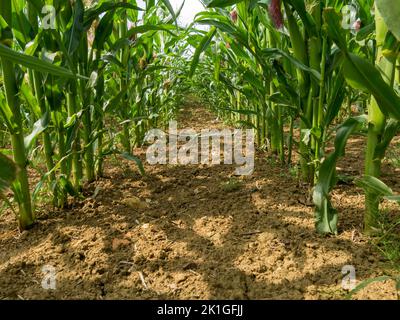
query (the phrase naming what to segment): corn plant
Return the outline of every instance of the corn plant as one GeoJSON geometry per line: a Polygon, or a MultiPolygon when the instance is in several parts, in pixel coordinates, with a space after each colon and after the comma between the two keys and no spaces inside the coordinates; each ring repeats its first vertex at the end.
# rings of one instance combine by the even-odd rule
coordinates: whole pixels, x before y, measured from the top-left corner
{"type": "Polygon", "coordinates": [[[18,217],[21,230],[34,225],[34,201],[45,183],[53,195],[53,204],[61,208],[67,206],[70,196],[79,197],[85,181],[89,183],[102,176],[104,158],[111,154],[119,154],[137,163],[142,174],[143,167],[139,160],[131,154],[131,144],[138,145],[142,142],[144,133],[159,118],[170,118],[179,103],[183,88],[178,70],[166,65],[174,49],[175,59],[184,48],[177,43],[178,36],[172,30],[179,31],[175,21],[177,16],[168,0],[146,2],[146,8],[139,8],[135,1],[98,1],[87,7],[82,0],[61,2],[57,1],[27,1],[16,0],[2,2],[0,8],[1,43],[0,48],[2,75],[0,95],[1,116],[11,140],[16,169],[16,178],[12,185],[15,200],[19,206],[18,217]],[[35,160],[38,150],[43,151],[41,155],[46,167],[41,180],[31,195],[28,180],[28,165],[35,160]],[[44,22],[45,16],[42,9],[45,5],[52,4],[55,11],[53,24],[49,29],[44,22]],[[119,126],[107,126],[106,122],[111,122],[115,114],[119,114],[119,126]],[[144,12],[140,21],[138,12],[144,12]],[[132,126],[135,134],[131,136],[132,126]]]}
{"type": "MultiPolygon", "coordinates": [[[[192,72],[199,63],[200,54],[204,51],[211,58],[216,56],[217,41],[228,42],[227,47],[219,46],[221,52],[225,52],[233,76],[226,77],[219,67],[219,80],[227,86],[229,97],[245,97],[241,102],[249,107],[242,108],[235,106],[237,100],[231,99],[230,111],[247,113],[259,135],[259,144],[268,137],[271,149],[283,156],[283,124],[285,120],[290,129],[289,141],[292,141],[294,121],[299,120],[301,137],[298,143],[300,156],[300,166],[303,179],[315,184],[314,195],[317,217],[317,230],[322,233],[337,233],[337,213],[329,201],[329,193],[335,184],[335,169],[338,158],[344,154],[346,143],[351,134],[360,131],[368,124],[368,133],[365,170],[367,175],[378,177],[385,151],[397,131],[398,96],[395,90],[398,43],[395,37],[397,25],[396,10],[389,10],[395,5],[389,1],[375,1],[375,15],[373,1],[350,1],[346,4],[358,4],[358,14],[366,25],[362,28],[358,19],[352,28],[342,29],[340,13],[346,3],[341,1],[274,1],[233,1],[226,3],[219,1],[204,1],[209,8],[216,8],[200,14],[195,22],[212,26],[198,46],[192,64],[192,72]],[[325,155],[325,147],[334,133],[331,127],[341,114],[351,114],[351,104],[358,100],[368,107],[368,115],[348,119],[336,129],[335,152],[330,155],[325,155]],[[252,86],[246,95],[246,83],[252,86]],[[360,46],[361,41],[368,45],[360,46]],[[227,82],[226,78],[236,80],[227,82]]],[[[366,190],[366,203],[365,226],[366,233],[376,227],[379,199],[371,190],[366,190]]],[[[290,142],[288,146],[290,161],[292,147],[290,142]]]]}
{"type": "MultiPolygon", "coordinates": [[[[365,166],[366,175],[377,179],[380,175],[381,163],[390,142],[399,130],[400,97],[395,89],[395,72],[399,50],[399,44],[393,33],[388,31],[386,23],[393,28],[392,23],[393,19],[390,2],[384,2],[375,1],[376,48],[375,65],[368,59],[349,51],[347,42],[341,33],[338,15],[331,9],[326,9],[325,17],[329,23],[329,32],[342,53],[342,59],[344,74],[348,83],[355,88],[371,93],[372,97],[368,109],[368,117],[354,119],[350,118],[339,130],[336,138],[335,151],[323,164],[321,170],[325,173],[320,178],[314,194],[314,200],[316,204],[318,221],[317,228],[322,233],[337,232],[337,212],[332,207],[329,200],[329,192],[335,183],[335,173],[336,161],[344,152],[346,142],[350,134],[357,130],[358,123],[365,122],[368,126],[368,135],[365,166]],[[386,15],[384,19],[382,12],[386,15]]],[[[366,208],[364,226],[366,233],[374,233],[378,227],[379,206],[380,196],[373,188],[366,188],[366,208]]]]}
{"type": "Polygon", "coordinates": [[[12,50],[14,44],[13,33],[14,35],[11,1],[3,1],[0,6],[1,20],[1,30],[2,42],[0,46],[3,80],[3,85],[5,96],[1,96],[1,113],[3,117],[11,136],[14,160],[18,169],[16,179],[13,185],[14,196],[19,208],[19,224],[21,229],[26,229],[32,226],[35,216],[33,211],[27,171],[28,162],[27,155],[32,142],[47,124],[47,117],[43,117],[40,121],[36,123],[32,133],[24,139],[24,132],[22,112],[20,107],[19,92],[22,87],[21,82],[21,70],[17,69],[15,64],[19,64],[32,70],[36,71],[40,70],[55,76],[74,77],[71,72],[35,58],[12,50]]]}

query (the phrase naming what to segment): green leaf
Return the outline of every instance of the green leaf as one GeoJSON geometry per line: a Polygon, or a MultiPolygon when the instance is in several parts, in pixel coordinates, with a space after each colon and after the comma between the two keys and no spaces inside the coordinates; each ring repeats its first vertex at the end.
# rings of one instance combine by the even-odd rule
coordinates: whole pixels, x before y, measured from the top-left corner
{"type": "Polygon", "coordinates": [[[175,22],[177,18],[177,17],[175,12],[169,0],[161,0],[167,8],[168,10],[171,14],[174,20],[175,22]]]}
{"type": "Polygon", "coordinates": [[[65,78],[69,78],[73,79],[77,77],[85,79],[87,78],[79,75],[75,76],[70,70],[57,66],[45,61],[32,56],[27,55],[13,50],[1,44],[0,45],[0,56],[10,61],[23,66],[30,69],[44,73],[48,73],[60,77],[65,78]]]}
{"type": "Polygon", "coordinates": [[[338,128],[335,141],[335,151],[324,160],[320,167],[318,181],[314,189],[313,200],[315,205],[316,223],[316,228],[319,233],[326,234],[330,233],[335,234],[337,233],[337,224],[338,220],[337,211],[332,206],[329,195],[336,182],[336,164],[339,158],[344,155],[347,142],[351,134],[356,131],[359,126],[367,121],[366,115],[354,118],[350,118],[347,120],[338,128]]]}
{"type": "Polygon", "coordinates": [[[141,160],[135,156],[129,153],[125,153],[127,152],[121,154],[123,158],[128,159],[126,160],[134,161],[138,167],[141,174],[141,175],[145,175],[145,172],[143,164],[141,160]]]}
{"type": "Polygon", "coordinates": [[[387,115],[389,114],[398,120],[400,120],[400,97],[395,92],[384,80],[379,70],[368,61],[352,53],[348,53],[343,64],[343,70],[346,80],[352,87],[372,93],[376,100],[382,112],[387,115]]]}
{"type": "Polygon", "coordinates": [[[9,188],[15,180],[16,178],[17,172],[17,168],[15,164],[12,160],[1,153],[0,154],[0,192],[7,188],[9,188]]]}
{"type": "Polygon", "coordinates": [[[242,120],[235,121],[235,124],[238,125],[243,128],[251,128],[257,130],[257,127],[252,122],[243,120],[242,120]]]}
{"type": "Polygon", "coordinates": [[[46,112],[41,119],[38,120],[34,125],[31,134],[26,137],[25,136],[24,142],[26,150],[29,151],[37,137],[43,132],[45,131],[49,124],[50,118],[48,112],[46,112]]]}
{"type": "Polygon", "coordinates": [[[10,209],[16,214],[13,207],[11,203],[3,193],[4,190],[11,187],[15,181],[17,177],[17,168],[16,164],[12,160],[1,153],[0,154],[0,200],[1,198],[10,209]]]}
{"type": "Polygon", "coordinates": [[[296,67],[311,74],[317,81],[321,81],[321,75],[318,71],[311,68],[305,65],[300,61],[289,54],[279,49],[275,48],[270,48],[262,50],[263,55],[266,57],[281,56],[286,58],[287,59],[296,67]]]}
{"type": "Polygon", "coordinates": [[[259,114],[255,111],[250,109],[237,109],[228,108],[216,107],[217,110],[222,110],[245,115],[256,115],[259,114]]]}
{"type": "Polygon", "coordinates": [[[343,72],[348,83],[354,88],[365,91],[372,94],[375,98],[382,112],[387,115],[389,114],[398,120],[400,120],[400,98],[395,92],[384,80],[379,70],[367,60],[355,54],[348,52],[347,43],[343,29],[340,25],[340,19],[338,14],[331,8],[324,9],[324,15],[328,28],[329,34],[338,46],[343,51],[343,72]]]}
{"type": "Polygon", "coordinates": [[[250,85],[251,83],[250,89],[252,92],[252,94],[256,94],[255,93],[254,91],[258,90],[263,93],[265,92],[265,88],[261,78],[259,78],[258,75],[254,74],[251,70],[247,70],[247,71],[243,73],[243,80],[247,81],[250,85]]]}
{"type": "Polygon", "coordinates": [[[366,39],[375,32],[375,27],[376,29],[375,22],[372,23],[364,27],[357,33],[356,38],[357,41],[361,41],[366,39]]]}
{"type": "Polygon", "coordinates": [[[391,201],[400,203],[400,195],[394,195],[392,196],[387,196],[383,198],[390,201],[391,201]]]}
{"type": "Polygon", "coordinates": [[[375,150],[375,159],[383,159],[385,155],[386,151],[393,139],[397,134],[399,132],[400,126],[399,122],[398,121],[390,118],[386,125],[382,138],[380,142],[377,146],[375,150]]]}
{"type": "Polygon", "coordinates": [[[218,7],[221,8],[229,6],[243,2],[245,0],[210,0],[212,1],[207,1],[207,7],[210,8],[214,8],[218,7]]]}
{"type": "Polygon", "coordinates": [[[15,123],[13,114],[4,96],[2,91],[0,91],[0,115],[6,126],[11,133],[17,130],[17,124],[15,123]]]}
{"type": "Polygon", "coordinates": [[[195,53],[193,57],[189,74],[189,77],[192,77],[198,65],[200,59],[201,53],[205,51],[207,49],[216,33],[217,29],[213,26],[208,33],[206,35],[201,41],[199,45],[196,49],[195,53]]]}
{"type": "Polygon", "coordinates": [[[186,3],[185,1],[187,0],[183,0],[181,5],[178,9],[178,10],[175,14],[175,16],[172,16],[172,20],[167,21],[167,23],[172,23],[178,19],[179,18],[186,3]]]}
{"type": "Polygon", "coordinates": [[[365,288],[369,285],[376,282],[381,282],[392,279],[392,277],[388,276],[382,276],[378,277],[366,280],[362,282],[346,296],[346,299],[351,299],[352,296],[358,292],[365,288]]]}
{"type": "Polygon", "coordinates": [[[328,31],[329,34],[341,50],[346,51],[347,51],[347,43],[345,35],[346,34],[341,25],[340,17],[336,12],[334,8],[327,8],[325,9],[324,10],[324,18],[328,31]]]}
{"type": "Polygon", "coordinates": [[[27,2],[31,4],[36,10],[37,12],[41,12],[43,5],[42,0],[27,0],[27,2]]]}
{"type": "Polygon", "coordinates": [[[304,0],[287,0],[293,7],[298,15],[299,15],[307,31],[308,32],[313,35],[317,35],[316,24],[312,16],[307,12],[306,5],[304,0]]]}
{"type": "Polygon", "coordinates": [[[38,102],[31,89],[27,83],[22,83],[21,87],[20,88],[20,93],[22,98],[27,104],[31,109],[36,117],[36,118],[40,118],[41,116],[41,111],[38,102]]]}
{"type": "Polygon", "coordinates": [[[8,188],[12,187],[13,184],[17,177],[17,167],[15,163],[9,158],[4,155],[5,154],[0,153],[0,199],[2,199],[7,206],[17,215],[11,203],[7,197],[3,194],[3,191],[8,188]]]}
{"type": "Polygon", "coordinates": [[[343,104],[347,92],[345,87],[346,85],[344,77],[340,75],[333,80],[334,82],[330,96],[328,99],[328,103],[325,117],[324,118],[324,127],[328,127],[334,120],[338,114],[343,104]]]}
{"type": "Polygon", "coordinates": [[[113,29],[114,17],[114,12],[112,11],[113,12],[108,12],[100,21],[98,26],[96,29],[95,34],[95,38],[93,43],[94,47],[100,50],[102,50],[106,41],[112,33],[113,29]]]}
{"type": "Polygon", "coordinates": [[[74,14],[73,17],[73,22],[70,28],[66,32],[65,36],[66,42],[66,46],[69,55],[72,55],[78,48],[80,44],[83,35],[84,29],[83,25],[84,17],[84,6],[82,0],[76,0],[73,9],[74,14]]]}
{"type": "Polygon", "coordinates": [[[378,9],[388,28],[400,42],[400,4],[398,0],[375,0],[376,5],[378,9]]]}
{"type": "Polygon", "coordinates": [[[393,192],[391,188],[390,188],[384,183],[380,180],[375,177],[366,175],[362,178],[355,181],[356,185],[362,188],[367,192],[371,192],[375,194],[380,197],[385,196],[392,196],[393,192]]]}
{"type": "Polygon", "coordinates": [[[130,29],[127,34],[127,37],[130,37],[135,34],[140,34],[145,33],[149,31],[165,31],[174,36],[176,36],[171,30],[176,28],[171,25],[165,24],[156,25],[150,24],[144,24],[146,25],[141,25],[130,29]]]}
{"type": "Polygon", "coordinates": [[[61,189],[64,190],[70,195],[74,197],[75,197],[79,194],[77,192],[74,188],[70,180],[63,176],[62,175],[59,179],[59,184],[61,189]]]}
{"type": "Polygon", "coordinates": [[[91,9],[86,10],[84,18],[84,22],[85,30],[89,29],[93,21],[96,19],[103,13],[114,10],[118,8],[123,8],[135,10],[140,11],[144,11],[144,10],[134,5],[127,3],[121,2],[119,3],[105,2],[103,3],[97,7],[89,8],[91,9]]]}
{"type": "Polygon", "coordinates": [[[114,55],[110,54],[106,54],[101,57],[101,60],[109,63],[114,64],[120,68],[124,68],[124,66],[114,55]]]}

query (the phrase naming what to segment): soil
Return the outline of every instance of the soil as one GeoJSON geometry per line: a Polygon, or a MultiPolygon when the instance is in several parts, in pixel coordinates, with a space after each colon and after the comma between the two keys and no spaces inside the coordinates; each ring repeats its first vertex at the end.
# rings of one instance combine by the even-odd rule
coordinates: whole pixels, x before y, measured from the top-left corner
{"type": "MultiPolygon", "coordinates": [[[[300,183],[292,171],[267,158],[265,152],[257,150],[255,174],[245,177],[235,177],[233,165],[145,165],[146,176],[141,177],[133,162],[111,158],[106,162],[105,177],[85,188],[87,200],[77,201],[66,210],[55,210],[47,207],[39,208],[39,221],[32,230],[20,233],[11,212],[1,217],[0,224],[0,299],[344,299],[348,292],[342,288],[342,268],[347,265],[354,266],[358,283],[364,280],[395,272],[392,267],[361,232],[364,201],[362,191],[350,183],[339,185],[332,194],[333,202],[340,214],[340,234],[334,237],[323,237],[316,234],[314,228],[314,214],[308,186],[300,183]],[[56,273],[56,290],[45,290],[42,286],[44,266],[53,266],[56,273]]],[[[220,129],[226,126],[201,106],[193,105],[185,110],[185,117],[179,121],[179,127],[189,127],[198,131],[206,127],[220,129]]],[[[363,137],[350,140],[346,157],[338,166],[341,174],[356,176],[362,175],[363,137]]],[[[373,283],[355,295],[354,299],[397,299],[394,281],[373,283]]],[[[400,189],[399,171],[385,165],[384,176],[396,190],[400,189]]],[[[138,149],[134,153],[145,161],[145,149],[138,149]]]]}

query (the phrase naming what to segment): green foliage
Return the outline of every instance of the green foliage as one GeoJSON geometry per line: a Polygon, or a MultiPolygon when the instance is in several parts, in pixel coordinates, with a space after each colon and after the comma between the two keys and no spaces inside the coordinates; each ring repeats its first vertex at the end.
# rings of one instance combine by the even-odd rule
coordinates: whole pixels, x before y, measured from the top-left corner
{"type": "MultiPolygon", "coordinates": [[[[19,165],[24,168],[39,145],[43,151],[46,169],[33,194],[33,200],[38,199],[38,195],[45,186],[53,193],[53,204],[59,207],[67,206],[69,196],[79,198],[84,180],[91,182],[102,175],[103,161],[107,155],[120,154],[137,166],[140,172],[144,174],[143,164],[132,153],[132,147],[141,145],[146,131],[150,128],[164,125],[174,116],[186,89],[183,75],[190,69],[185,57],[189,49],[184,40],[187,34],[175,23],[181,10],[176,13],[168,0],[163,0],[156,4],[149,1],[145,9],[137,7],[136,2],[99,1],[86,8],[82,1],[56,3],[55,29],[43,29],[43,23],[38,23],[43,17],[41,11],[45,1],[38,0],[27,4],[21,0],[14,0],[6,3],[3,9],[12,14],[14,39],[9,27],[10,21],[5,14],[1,20],[2,45],[0,43],[0,57],[15,67],[16,83],[12,87],[20,101],[9,102],[10,92],[0,88],[0,115],[9,132],[18,136],[19,145],[14,147],[14,155],[19,154],[19,165]],[[20,103],[21,113],[16,115],[16,103],[20,103]],[[140,21],[138,12],[142,12],[140,21]]],[[[20,206],[20,210],[31,205],[28,186],[24,176],[17,176],[13,185],[14,199],[20,206]]],[[[3,76],[10,78],[11,68],[3,71],[3,76]]]]}
{"type": "Polygon", "coordinates": [[[366,117],[362,116],[355,118],[351,118],[346,121],[338,128],[335,140],[335,151],[324,160],[319,171],[319,178],[314,190],[313,198],[315,206],[316,220],[316,228],[318,232],[324,234],[328,233],[337,234],[337,227],[338,217],[337,210],[332,207],[329,196],[330,192],[336,184],[336,165],[339,158],[344,156],[346,144],[351,134],[352,134],[358,130],[362,124],[366,122],[366,117]]]}
{"type": "Polygon", "coordinates": [[[399,20],[400,12],[400,7],[398,1],[394,0],[376,0],[376,5],[382,16],[389,30],[398,38],[396,39],[400,41],[400,18],[399,20]]]}
{"type": "Polygon", "coordinates": [[[15,180],[17,176],[17,168],[14,162],[10,159],[4,155],[0,153],[0,192],[4,191],[5,189],[10,188],[12,184],[15,180]]]}

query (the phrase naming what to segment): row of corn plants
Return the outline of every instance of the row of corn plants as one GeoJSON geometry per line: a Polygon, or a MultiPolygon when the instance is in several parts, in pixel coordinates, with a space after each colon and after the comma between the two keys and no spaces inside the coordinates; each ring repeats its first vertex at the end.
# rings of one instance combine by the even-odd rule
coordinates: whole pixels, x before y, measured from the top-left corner
{"type": "Polygon", "coordinates": [[[0,107],[2,142],[0,186],[1,198],[15,210],[21,230],[30,228],[35,223],[35,202],[42,192],[50,193],[53,205],[62,208],[68,205],[70,197],[80,198],[84,185],[102,177],[105,157],[109,155],[119,155],[138,164],[140,171],[144,174],[142,164],[132,153],[133,148],[142,144],[145,132],[150,128],[163,125],[174,116],[186,87],[182,75],[186,67],[183,52],[188,48],[179,41],[186,35],[175,22],[180,12],[175,12],[168,0],[147,0],[141,9],[134,0],[93,1],[88,5],[81,1],[5,0],[0,2],[0,56],[1,60],[0,107]],[[36,186],[29,186],[29,170],[39,170],[42,178],[36,186]],[[12,188],[13,202],[4,193],[5,188],[12,188]],[[3,155],[12,150],[13,161],[3,155]]]}
{"type": "MultiPolygon", "coordinates": [[[[367,115],[361,117],[348,119],[338,130],[335,143],[335,152],[327,158],[321,170],[325,174],[320,179],[315,191],[319,231],[337,233],[337,212],[331,205],[329,199],[329,193],[335,182],[336,161],[343,154],[347,139],[353,133],[358,132],[360,125],[364,123],[367,128],[367,145],[365,159],[365,176],[358,183],[365,191],[365,209],[364,224],[365,232],[373,234],[379,231],[379,204],[382,198],[380,175],[381,171],[382,161],[392,140],[397,134],[399,130],[400,97],[398,89],[399,83],[399,55],[400,43],[398,17],[398,5],[397,1],[377,0],[373,3],[368,3],[374,14],[372,24],[366,27],[365,33],[369,39],[367,45],[372,47],[374,54],[370,56],[363,54],[359,44],[351,46],[341,32],[338,14],[331,9],[326,9],[325,16],[329,26],[328,30],[340,52],[344,75],[349,85],[354,88],[365,92],[369,95],[367,115]]],[[[366,7],[366,3],[362,3],[366,7]]]]}
{"type": "Polygon", "coordinates": [[[317,231],[321,233],[337,233],[338,213],[330,203],[330,193],[336,183],[336,162],[344,154],[347,141],[351,134],[364,134],[367,139],[365,166],[365,177],[357,183],[365,189],[365,232],[370,233],[378,229],[379,205],[382,195],[390,196],[383,192],[379,178],[382,161],[393,137],[398,133],[399,93],[399,31],[398,12],[399,4],[397,0],[321,1],[280,0],[254,1],[247,0],[229,1],[208,0],[203,2],[209,9],[199,14],[196,19],[197,24],[210,26],[208,31],[193,30],[193,37],[200,37],[191,67],[191,73],[198,83],[204,76],[197,77],[195,72],[202,74],[209,70],[208,80],[213,74],[212,81],[203,84],[204,94],[221,117],[237,124],[255,128],[258,136],[258,143],[277,154],[282,163],[291,163],[294,148],[299,152],[299,166],[301,178],[313,186],[317,231]],[[350,18],[343,15],[348,4],[354,9],[357,20],[345,21],[350,18]],[[364,114],[352,118],[351,106],[355,104],[362,106],[364,114]],[[335,152],[327,154],[327,145],[334,142],[335,152]],[[207,93],[217,89],[219,93],[210,98],[207,93]]]}
{"type": "MultiPolygon", "coordinates": [[[[249,115],[248,119],[257,128],[258,140],[261,144],[267,144],[272,152],[277,154],[282,163],[290,163],[293,146],[293,131],[295,120],[300,119],[300,128],[301,138],[298,142],[301,159],[301,174],[305,181],[311,182],[317,179],[318,170],[329,128],[336,117],[345,98],[346,88],[344,78],[335,62],[337,52],[331,50],[328,44],[330,40],[324,29],[322,14],[325,6],[324,2],[316,2],[306,8],[303,1],[288,1],[282,5],[280,1],[265,2],[237,1],[236,7],[228,10],[219,9],[202,13],[198,16],[197,23],[211,25],[212,29],[204,39],[218,38],[208,50],[211,55],[220,57],[216,63],[221,64],[221,60],[225,60],[229,68],[228,72],[234,72],[237,77],[225,77],[220,75],[225,71],[219,69],[219,81],[228,82],[227,86],[234,89],[234,107],[237,113],[249,115]],[[288,137],[284,137],[286,124],[290,128],[288,137]],[[243,105],[250,106],[243,109],[243,105]],[[330,71],[330,76],[325,75],[330,71]]],[[[213,8],[217,2],[212,1],[207,4],[213,8]]],[[[199,46],[198,50],[204,50],[205,46],[199,46]]],[[[193,65],[198,63],[194,58],[193,65]]]]}

